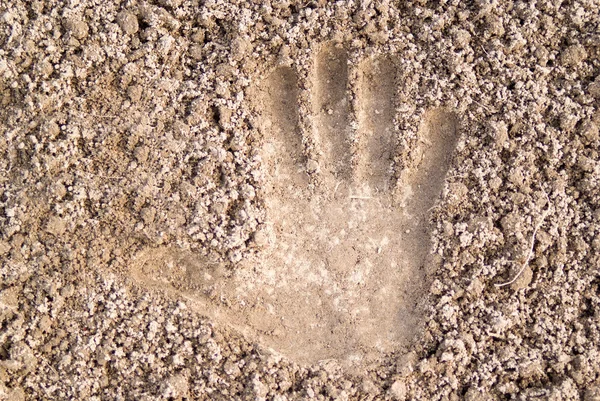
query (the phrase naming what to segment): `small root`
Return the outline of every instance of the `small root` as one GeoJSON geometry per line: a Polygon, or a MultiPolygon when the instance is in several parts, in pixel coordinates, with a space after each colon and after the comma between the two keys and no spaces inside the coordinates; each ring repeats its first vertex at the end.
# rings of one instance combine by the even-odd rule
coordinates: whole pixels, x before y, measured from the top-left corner
{"type": "Polygon", "coordinates": [[[529,251],[519,270],[511,280],[503,283],[496,284],[494,285],[498,288],[510,285],[514,283],[521,275],[524,271],[528,265],[533,255],[534,251],[535,239],[538,231],[548,214],[550,209],[550,200],[546,192],[544,190],[544,194],[546,197],[548,206],[542,214],[540,221],[536,225],[533,232],[530,246],[529,251]]]}

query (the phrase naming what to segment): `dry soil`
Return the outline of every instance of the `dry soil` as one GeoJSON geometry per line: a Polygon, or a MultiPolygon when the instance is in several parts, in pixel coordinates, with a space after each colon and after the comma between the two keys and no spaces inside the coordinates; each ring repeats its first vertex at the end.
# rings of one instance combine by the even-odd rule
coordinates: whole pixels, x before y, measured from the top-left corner
{"type": "Polygon", "coordinates": [[[101,0],[0,0],[0,400],[299,400],[600,400],[600,3],[596,1],[394,1],[101,0]]]}

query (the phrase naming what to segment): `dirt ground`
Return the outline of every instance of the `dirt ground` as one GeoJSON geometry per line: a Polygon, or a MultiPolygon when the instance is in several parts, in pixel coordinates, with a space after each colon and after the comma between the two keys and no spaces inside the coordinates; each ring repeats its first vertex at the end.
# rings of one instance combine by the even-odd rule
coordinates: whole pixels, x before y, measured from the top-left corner
{"type": "Polygon", "coordinates": [[[600,401],[600,1],[405,1],[93,0],[0,0],[0,400],[569,400],[600,401]]]}

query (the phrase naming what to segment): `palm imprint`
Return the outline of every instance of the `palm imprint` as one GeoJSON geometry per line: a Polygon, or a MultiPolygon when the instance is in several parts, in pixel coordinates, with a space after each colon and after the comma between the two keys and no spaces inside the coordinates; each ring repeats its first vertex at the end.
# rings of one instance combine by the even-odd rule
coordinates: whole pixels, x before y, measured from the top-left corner
{"type": "Polygon", "coordinates": [[[418,143],[400,172],[394,163],[410,152],[399,147],[401,133],[394,126],[399,81],[395,64],[387,57],[370,57],[351,67],[345,49],[337,44],[325,44],[316,57],[308,95],[299,88],[297,73],[291,67],[278,67],[257,87],[253,101],[260,113],[259,119],[263,142],[261,154],[266,185],[263,191],[268,219],[254,239],[261,248],[260,259],[234,272],[232,276],[179,258],[169,266],[185,265],[186,292],[199,299],[209,300],[207,308],[230,324],[249,329],[271,347],[300,362],[312,362],[333,358],[352,361],[362,360],[407,346],[423,317],[418,304],[427,293],[426,263],[430,245],[428,215],[440,194],[458,137],[456,116],[439,108],[425,114],[418,143]],[[312,106],[302,109],[302,99],[310,101],[312,106]],[[303,118],[310,122],[311,130],[306,132],[303,118]],[[303,116],[300,110],[308,110],[313,115],[303,116]]]}

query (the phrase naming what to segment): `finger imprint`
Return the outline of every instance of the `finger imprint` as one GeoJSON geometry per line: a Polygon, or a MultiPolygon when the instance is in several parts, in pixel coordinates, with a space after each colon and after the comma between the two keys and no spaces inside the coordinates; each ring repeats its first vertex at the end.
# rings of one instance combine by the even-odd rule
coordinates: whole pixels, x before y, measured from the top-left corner
{"type": "Polygon", "coordinates": [[[298,95],[297,78],[295,73],[290,67],[280,67],[271,73],[261,87],[259,101],[263,102],[262,128],[265,142],[263,152],[264,160],[267,165],[268,174],[276,181],[284,181],[292,185],[301,185],[306,181],[304,168],[305,164],[305,159],[303,151],[302,140],[298,124],[298,95]]]}
{"type": "Polygon", "coordinates": [[[333,44],[328,44],[319,52],[316,62],[314,111],[315,115],[317,135],[323,150],[322,170],[324,174],[329,175],[334,179],[346,178],[350,177],[350,138],[349,115],[350,108],[347,93],[348,72],[347,59],[347,53],[344,49],[333,44]]]}
{"type": "Polygon", "coordinates": [[[396,94],[395,78],[396,74],[395,67],[389,57],[380,57],[373,59],[368,59],[361,63],[359,74],[359,85],[360,91],[358,113],[359,128],[358,135],[359,147],[362,155],[359,159],[359,181],[368,184],[373,192],[381,192],[387,190],[390,184],[392,172],[392,162],[396,147],[393,122],[394,112],[394,101],[396,94]]]}

